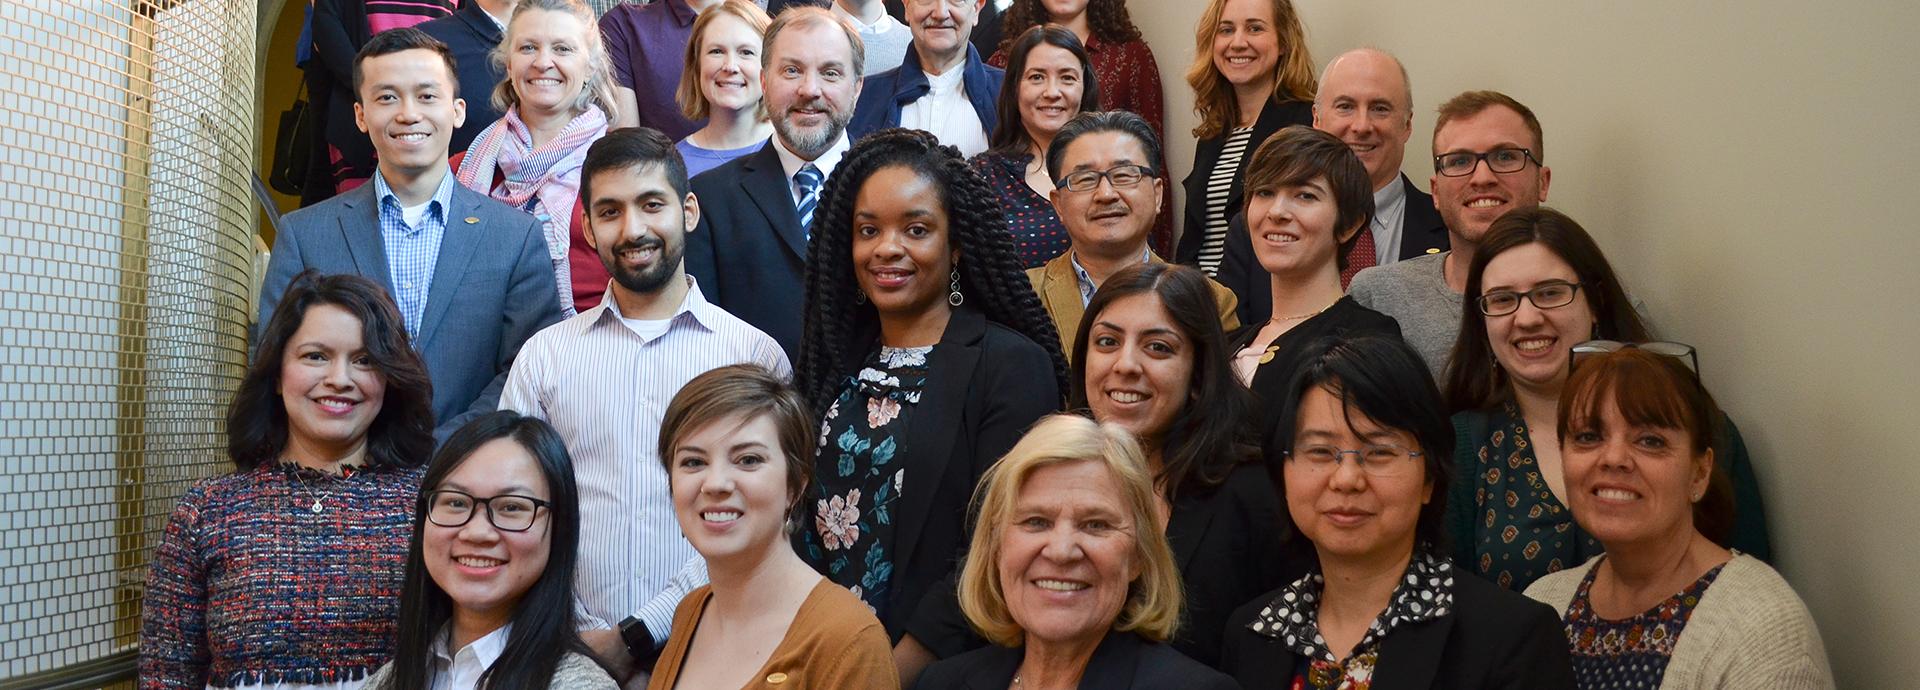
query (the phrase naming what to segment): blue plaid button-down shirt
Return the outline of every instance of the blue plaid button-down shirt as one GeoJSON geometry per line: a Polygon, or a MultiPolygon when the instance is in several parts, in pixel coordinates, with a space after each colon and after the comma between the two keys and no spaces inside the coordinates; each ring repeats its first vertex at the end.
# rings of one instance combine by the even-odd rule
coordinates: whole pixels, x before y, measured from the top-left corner
{"type": "Polygon", "coordinates": [[[381,235],[390,273],[390,283],[410,339],[417,340],[440,247],[445,232],[447,212],[455,183],[452,174],[445,175],[417,226],[408,226],[403,215],[402,206],[380,172],[376,171],[372,182],[378,205],[381,235]]]}

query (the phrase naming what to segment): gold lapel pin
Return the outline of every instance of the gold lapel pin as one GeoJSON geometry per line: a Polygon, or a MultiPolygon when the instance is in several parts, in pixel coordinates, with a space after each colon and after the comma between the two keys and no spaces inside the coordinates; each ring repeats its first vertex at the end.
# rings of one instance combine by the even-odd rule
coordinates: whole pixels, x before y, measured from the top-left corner
{"type": "Polygon", "coordinates": [[[464,219],[466,224],[477,224],[480,220],[476,217],[471,217],[471,216],[464,219]]]}

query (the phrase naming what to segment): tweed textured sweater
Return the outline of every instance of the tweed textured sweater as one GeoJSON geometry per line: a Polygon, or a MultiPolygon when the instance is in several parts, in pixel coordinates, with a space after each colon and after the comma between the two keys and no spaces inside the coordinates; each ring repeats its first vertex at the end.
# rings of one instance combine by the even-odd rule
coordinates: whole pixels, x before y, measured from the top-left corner
{"type": "Polygon", "coordinates": [[[147,574],[139,664],[139,686],[145,690],[285,683],[318,684],[363,679],[391,656],[415,498],[424,468],[366,470],[343,478],[276,464],[199,481],[178,500],[147,574]]]}
{"type": "MultiPolygon", "coordinates": [[[[1703,594],[1676,641],[1660,687],[1665,690],[1766,688],[1772,690],[1829,690],[1835,687],[1828,660],[1816,626],[1802,601],[1778,573],[1758,559],[1737,552],[1703,594]]],[[[1582,580],[1605,556],[1597,556],[1582,566],[1557,572],[1539,579],[1525,591],[1528,596],[1566,612],[1582,580]]]]}

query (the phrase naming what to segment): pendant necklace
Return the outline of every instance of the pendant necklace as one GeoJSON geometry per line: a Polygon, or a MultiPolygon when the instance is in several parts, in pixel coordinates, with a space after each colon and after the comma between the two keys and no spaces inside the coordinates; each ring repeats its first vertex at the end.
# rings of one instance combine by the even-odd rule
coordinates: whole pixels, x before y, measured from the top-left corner
{"type": "MultiPolygon", "coordinates": [[[[312,514],[319,515],[324,511],[323,499],[327,498],[337,489],[338,485],[329,488],[324,492],[316,494],[312,489],[310,483],[301,473],[303,468],[294,462],[290,470],[302,493],[306,494],[312,501],[309,509],[312,514]]],[[[342,478],[348,475],[343,473],[342,478]]]]}

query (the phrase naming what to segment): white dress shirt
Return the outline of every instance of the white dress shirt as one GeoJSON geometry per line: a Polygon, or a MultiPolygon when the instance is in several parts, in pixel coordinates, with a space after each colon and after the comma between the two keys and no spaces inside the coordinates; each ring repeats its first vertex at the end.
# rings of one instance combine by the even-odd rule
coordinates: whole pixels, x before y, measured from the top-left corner
{"type": "Polygon", "coordinates": [[[900,127],[923,130],[932,134],[943,144],[955,146],[964,157],[970,158],[988,149],[988,139],[983,124],[964,91],[963,77],[965,64],[961,63],[939,75],[927,74],[931,90],[919,99],[903,106],[900,116],[900,127]]]}
{"type": "Polygon", "coordinates": [[[539,332],[527,341],[514,362],[501,397],[501,407],[547,420],[559,433],[572,457],[578,488],[581,525],[576,581],[577,613],[584,609],[583,629],[611,627],[630,615],[641,619],[659,643],[665,641],[678,600],[707,581],[704,562],[683,537],[675,516],[665,472],[657,457],[658,433],[666,405],[688,380],[717,367],[742,363],[756,363],[789,378],[792,366],[776,340],[707,301],[690,276],[688,293],[665,330],[648,338],[620,315],[611,284],[601,304],[539,332]]]}
{"type": "Polygon", "coordinates": [[[482,674],[499,659],[509,638],[512,625],[508,623],[470,643],[449,656],[447,643],[451,633],[451,624],[440,634],[435,636],[431,650],[433,657],[433,669],[429,687],[433,690],[476,690],[482,674]]]}

